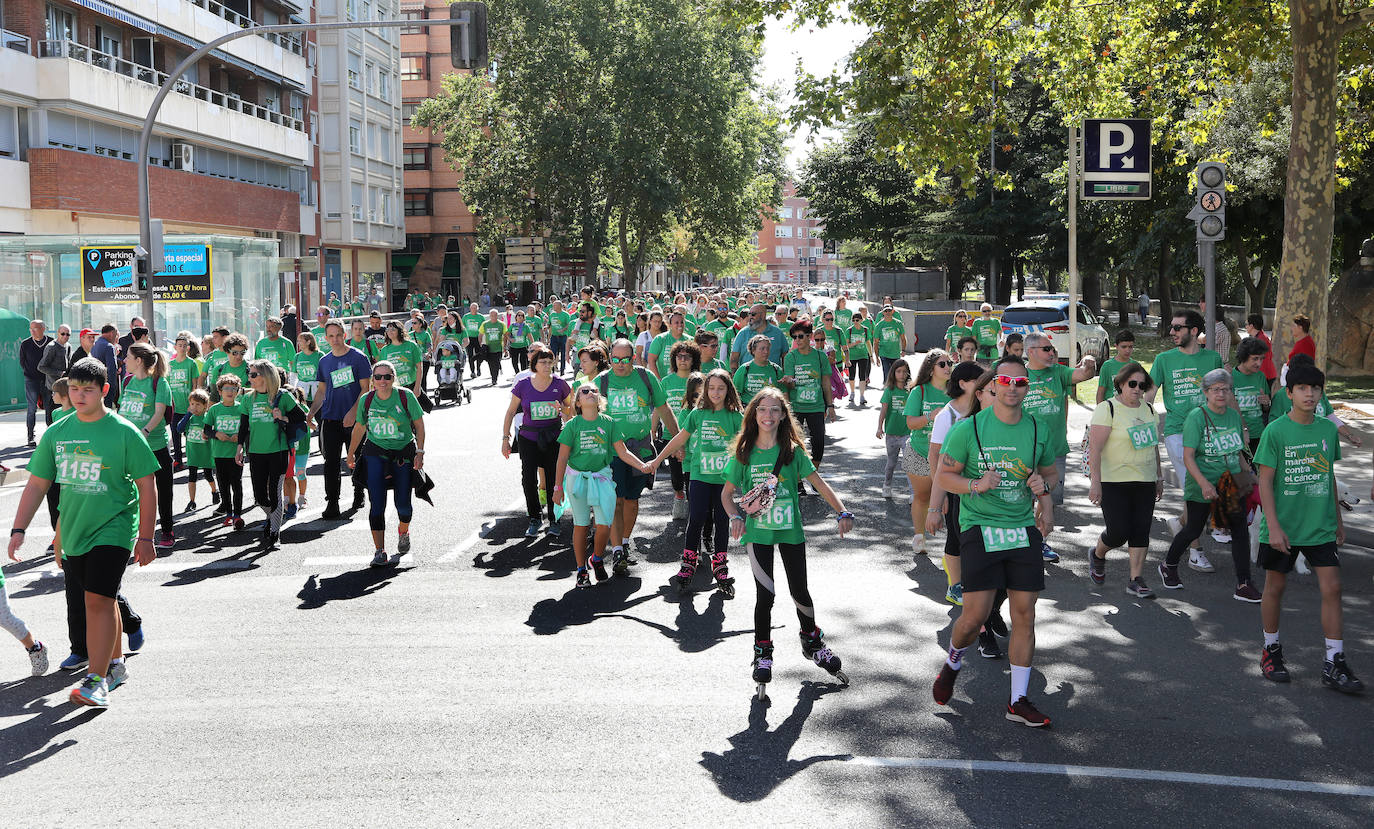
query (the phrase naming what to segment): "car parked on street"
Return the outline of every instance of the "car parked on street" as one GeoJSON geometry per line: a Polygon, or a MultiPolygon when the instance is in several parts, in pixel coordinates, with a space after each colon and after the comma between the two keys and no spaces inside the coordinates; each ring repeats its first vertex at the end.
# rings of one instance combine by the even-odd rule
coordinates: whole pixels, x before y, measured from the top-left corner
{"type": "Polygon", "coordinates": [[[1071,360],[1075,366],[1085,354],[1093,355],[1100,365],[1106,360],[1110,349],[1110,336],[1094,313],[1081,301],[1077,303],[1077,343],[1075,348],[1069,349],[1069,302],[1062,296],[1030,299],[1009,304],[1001,313],[1002,338],[1013,332],[1024,334],[1038,331],[1049,334],[1061,360],[1071,360]]]}

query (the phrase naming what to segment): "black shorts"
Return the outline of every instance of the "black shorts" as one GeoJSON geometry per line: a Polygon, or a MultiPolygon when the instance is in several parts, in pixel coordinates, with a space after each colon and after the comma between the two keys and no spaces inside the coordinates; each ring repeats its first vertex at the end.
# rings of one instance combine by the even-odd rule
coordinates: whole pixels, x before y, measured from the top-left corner
{"type": "Polygon", "coordinates": [[[631,469],[620,457],[613,457],[611,461],[612,476],[617,498],[632,501],[638,501],[644,489],[649,488],[652,477],[631,469]]]}
{"type": "Polygon", "coordinates": [[[959,524],[960,496],[950,493],[946,493],[946,510],[945,514],[946,536],[944,555],[951,557],[960,557],[960,534],[958,530],[959,524]]]}
{"type": "Polygon", "coordinates": [[[1035,526],[1027,527],[1028,546],[1007,551],[986,552],[981,529],[975,526],[958,534],[961,553],[963,589],[965,593],[1001,589],[1013,591],[1039,592],[1044,590],[1045,582],[1042,552],[1043,537],[1035,526]]]}
{"type": "Polygon", "coordinates": [[[82,555],[64,555],[63,568],[67,578],[74,580],[81,590],[114,599],[119,593],[123,575],[129,563],[130,549],[112,545],[97,545],[82,555]]]}
{"type": "Polygon", "coordinates": [[[1273,548],[1267,543],[1259,544],[1257,561],[1260,567],[1265,570],[1286,574],[1293,570],[1299,554],[1304,555],[1311,567],[1339,567],[1340,563],[1337,551],[1337,545],[1334,541],[1323,544],[1307,546],[1290,545],[1290,553],[1284,553],[1273,548]]]}

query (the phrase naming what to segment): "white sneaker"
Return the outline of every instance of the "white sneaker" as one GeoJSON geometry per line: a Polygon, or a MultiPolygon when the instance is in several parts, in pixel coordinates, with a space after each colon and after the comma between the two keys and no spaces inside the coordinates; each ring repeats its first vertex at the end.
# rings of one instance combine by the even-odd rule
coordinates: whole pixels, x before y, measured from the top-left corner
{"type": "Polygon", "coordinates": [[[1166,522],[1172,536],[1176,536],[1180,534],[1182,530],[1182,526],[1181,523],[1177,517],[1169,517],[1166,522]]]}
{"type": "Polygon", "coordinates": [[[914,554],[919,555],[926,555],[926,540],[924,534],[917,534],[912,536],[912,545],[914,554]]]}
{"type": "Polygon", "coordinates": [[[1232,539],[1231,535],[1228,531],[1218,528],[1214,528],[1211,532],[1213,539],[1219,543],[1230,543],[1232,539]]]}
{"type": "Polygon", "coordinates": [[[1200,550],[1191,550],[1189,560],[1189,567],[1195,571],[1207,573],[1215,572],[1215,568],[1200,550]]]}
{"type": "Polygon", "coordinates": [[[49,650],[41,641],[36,643],[38,649],[27,652],[31,661],[31,675],[35,677],[44,675],[47,671],[49,667],[49,650]]]}
{"type": "Polygon", "coordinates": [[[688,512],[687,503],[685,498],[675,498],[672,508],[672,520],[682,520],[688,518],[688,512]]]}
{"type": "Polygon", "coordinates": [[[882,497],[885,499],[890,499],[893,497],[893,493],[892,488],[890,484],[884,484],[882,490],[882,497]]]}

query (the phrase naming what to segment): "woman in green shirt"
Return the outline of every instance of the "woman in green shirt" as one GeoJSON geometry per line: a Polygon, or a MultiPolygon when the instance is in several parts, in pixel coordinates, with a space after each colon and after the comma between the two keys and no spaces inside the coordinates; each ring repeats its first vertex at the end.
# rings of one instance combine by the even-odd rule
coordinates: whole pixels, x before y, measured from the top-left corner
{"type": "MultiPolygon", "coordinates": [[[[673,345],[670,351],[670,359],[673,371],[663,376],[661,383],[667,404],[680,425],[688,380],[701,369],[701,353],[695,343],[688,339],[673,345]]],[[[685,469],[685,461],[674,457],[668,459],[672,486],[674,491],[674,500],[671,515],[672,520],[680,520],[688,517],[686,494],[689,477],[685,469]]],[[[655,415],[654,431],[658,432],[658,423],[655,415]]]]}
{"type": "Polygon", "coordinates": [[[949,355],[941,349],[933,349],[928,352],[917,373],[914,385],[907,398],[904,411],[910,433],[904,467],[912,487],[913,496],[911,506],[913,530],[913,549],[916,554],[924,554],[926,541],[923,530],[932,488],[932,471],[929,464],[929,443],[934,415],[951,400],[946,393],[953,362],[949,355]]]}
{"type": "Polygon", "coordinates": [[[298,336],[296,341],[297,349],[293,372],[296,379],[296,385],[302,389],[307,401],[313,400],[318,384],[318,366],[323,354],[319,349],[316,337],[310,332],[301,332],[298,336]]]}
{"type": "Polygon", "coordinates": [[[389,360],[381,360],[373,368],[373,389],[359,398],[355,412],[355,421],[347,460],[350,468],[356,468],[361,445],[370,505],[369,524],[375,551],[371,566],[378,567],[396,563],[411,547],[409,527],[412,516],[412,473],[423,469],[425,434],[422,409],[417,398],[410,390],[396,387],[397,370],[389,360]],[[390,559],[385,551],[385,515],[388,487],[393,490],[398,522],[397,559],[390,559]]]}
{"type": "Polygon", "coordinates": [[[513,374],[518,374],[528,368],[528,348],[537,337],[537,331],[527,320],[527,314],[523,311],[516,311],[513,322],[509,327],[508,345],[513,374]]]}
{"type": "Polygon", "coordinates": [[[810,436],[812,462],[818,468],[823,459],[825,446],[826,423],[834,421],[835,417],[830,379],[832,368],[829,358],[822,352],[813,347],[813,329],[810,320],[794,323],[789,329],[794,347],[784,356],[783,373],[780,384],[789,390],[789,398],[793,411],[810,436]]]}
{"type": "Polygon", "coordinates": [[[424,393],[427,385],[427,377],[433,362],[434,355],[433,340],[429,328],[424,319],[420,318],[411,318],[409,336],[414,343],[420,347],[422,356],[421,366],[415,389],[418,394],[424,393]]]}
{"type": "Polygon", "coordinates": [[[799,496],[802,481],[806,479],[837,513],[838,531],[842,537],[853,528],[853,518],[807,457],[783,391],[772,387],[762,389],[744,410],[740,435],[733,443],[724,471],[721,502],[729,516],[731,538],[746,544],[756,582],[753,676],[761,699],[772,676],[773,651],[771,614],[776,591],[773,567],[775,547],[783,565],[798,616],[803,654],[847,685],[848,679],[841,670],[841,661],[824,642],[807,585],[806,546],[799,496]]]}
{"type": "MultiPolygon", "coordinates": [[[[195,346],[193,336],[189,331],[182,331],[177,334],[175,342],[175,357],[169,362],[167,378],[172,394],[172,412],[169,416],[171,422],[174,426],[189,413],[189,393],[200,385],[200,369],[191,352],[195,346]]],[[[181,431],[174,427],[171,440],[174,472],[184,467],[184,460],[181,431]]]]}
{"type": "Polygon", "coordinates": [[[243,439],[244,425],[240,425],[240,439],[236,459],[241,465],[245,458],[250,462],[250,476],[255,501],[267,514],[261,539],[263,550],[276,547],[284,518],[283,479],[287,472],[290,449],[285,428],[290,412],[300,408],[294,397],[281,389],[279,372],[269,360],[254,360],[248,365],[249,390],[240,398],[239,403],[246,426],[247,439],[243,439]]]}
{"type": "Polygon", "coordinates": [[[781,367],[769,361],[773,341],[766,335],[760,334],[751,338],[747,345],[748,351],[752,357],[751,361],[741,366],[735,373],[733,379],[734,384],[745,405],[764,387],[777,385],[782,377],[781,367]]]}
{"type": "Polygon", "coordinates": [[[128,374],[119,401],[119,413],[141,430],[160,465],[155,475],[160,531],[155,540],[155,548],[169,549],[174,545],[173,490],[173,462],[168,447],[168,420],[173,410],[173,392],[167,379],[168,363],[163,353],[147,343],[130,344],[124,363],[128,374]]]}
{"type": "Polygon", "coordinates": [[[609,342],[623,338],[633,342],[639,332],[630,322],[625,310],[621,309],[616,311],[613,323],[604,335],[609,337],[609,342]]]}
{"type": "Polygon", "coordinates": [[[1238,490],[1236,476],[1251,469],[1242,454],[1248,445],[1247,430],[1239,412],[1228,405],[1233,391],[1229,370],[1217,367],[1203,376],[1202,385],[1205,403],[1187,414],[1183,428],[1183,458],[1187,474],[1184,489],[1186,523],[1175,535],[1165,559],[1158,569],[1165,588],[1178,590],[1183,586],[1178,574],[1178,565],[1184,552],[1201,534],[1214,513],[1219,516],[1218,524],[1228,526],[1231,532],[1231,549],[1237,584],[1234,599],[1259,604],[1262,595],[1251,583],[1248,524],[1246,518],[1246,501],[1250,491],[1238,490]]]}
{"type": "Polygon", "coordinates": [[[947,330],[945,335],[946,343],[946,351],[957,354],[959,341],[973,334],[969,321],[968,313],[962,308],[954,312],[953,323],[947,330]]]}
{"type": "MultiPolygon", "coordinates": [[[[908,443],[911,430],[906,421],[905,409],[911,383],[910,367],[905,360],[899,360],[885,377],[876,437],[885,440],[887,461],[884,470],[883,498],[892,499],[892,482],[903,447],[908,443]]],[[[919,517],[913,514],[913,519],[919,517]]]]}
{"type": "Polygon", "coordinates": [[[418,344],[410,340],[401,322],[393,320],[387,323],[386,328],[387,343],[379,351],[379,358],[391,362],[396,372],[396,388],[411,389],[413,393],[419,394],[419,373],[423,358],[423,352],[418,344]]]}
{"type": "Polygon", "coordinates": [[[350,332],[347,345],[358,350],[371,361],[377,360],[376,350],[372,342],[366,335],[366,327],[363,320],[355,319],[350,324],[350,332]]]}

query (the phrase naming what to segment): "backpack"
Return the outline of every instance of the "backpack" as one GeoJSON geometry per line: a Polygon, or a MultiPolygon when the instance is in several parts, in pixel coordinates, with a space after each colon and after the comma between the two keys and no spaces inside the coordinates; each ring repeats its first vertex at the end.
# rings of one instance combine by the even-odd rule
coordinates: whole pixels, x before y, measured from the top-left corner
{"type": "MultiPolygon", "coordinates": [[[[640,366],[635,366],[634,369],[644,386],[651,405],[652,407],[652,387],[647,370],[640,366]]],[[[600,392],[603,397],[608,397],[609,387],[609,378],[610,372],[609,370],[601,375],[598,379],[598,383],[600,392]]]]}

